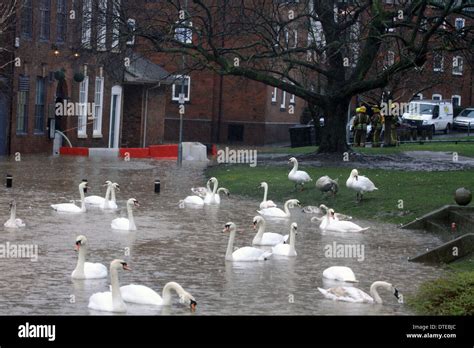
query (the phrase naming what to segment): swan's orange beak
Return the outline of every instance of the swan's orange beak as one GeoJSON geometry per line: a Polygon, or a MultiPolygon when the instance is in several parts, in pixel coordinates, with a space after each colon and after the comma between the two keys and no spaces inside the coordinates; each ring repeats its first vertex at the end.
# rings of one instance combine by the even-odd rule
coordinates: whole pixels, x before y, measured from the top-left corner
{"type": "Polygon", "coordinates": [[[191,301],[190,308],[192,312],[195,312],[197,304],[195,301],[191,301]]]}
{"type": "Polygon", "coordinates": [[[74,248],[76,250],[74,251],[79,251],[80,247],[77,243],[74,248]]]}
{"type": "Polygon", "coordinates": [[[127,265],[123,265],[123,269],[125,270],[132,271],[132,269],[127,265]]]}
{"type": "Polygon", "coordinates": [[[257,223],[255,222],[253,222],[253,229],[256,229],[257,223]]]}

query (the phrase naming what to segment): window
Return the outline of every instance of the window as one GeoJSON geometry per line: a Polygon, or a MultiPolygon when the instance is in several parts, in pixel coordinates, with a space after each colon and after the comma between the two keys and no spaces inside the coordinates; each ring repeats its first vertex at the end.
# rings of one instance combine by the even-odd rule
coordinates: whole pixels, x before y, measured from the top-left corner
{"type": "Polygon", "coordinates": [[[432,100],[438,100],[438,101],[442,100],[442,95],[440,94],[433,94],[432,96],[432,100]]]}
{"type": "Polygon", "coordinates": [[[438,52],[434,52],[433,57],[433,71],[437,71],[440,72],[444,71],[444,57],[442,53],[438,52]]]}
{"type": "Polygon", "coordinates": [[[274,104],[276,103],[277,99],[277,92],[278,90],[275,86],[272,91],[271,98],[271,103],[274,104]]]}
{"type": "Polygon", "coordinates": [[[395,60],[395,53],[392,51],[387,51],[387,52],[384,59],[384,66],[385,68],[389,67],[393,65],[395,60]]]}
{"type": "Polygon", "coordinates": [[[456,18],[455,21],[455,29],[458,30],[458,31],[463,29],[465,25],[465,19],[461,18],[456,18]]]}
{"type": "Polygon", "coordinates": [[[32,11],[33,13],[32,6],[32,0],[24,0],[22,5],[21,12],[21,33],[23,37],[30,38],[32,37],[32,11]]]}
{"type": "Polygon", "coordinates": [[[107,0],[99,0],[99,4],[98,5],[99,9],[97,23],[98,26],[97,31],[97,50],[100,51],[105,51],[106,49],[106,33],[107,11],[107,0]]]}
{"type": "Polygon", "coordinates": [[[126,44],[130,46],[135,44],[135,37],[134,33],[136,29],[136,20],[131,18],[127,20],[128,36],[128,38],[126,44]]]}
{"type": "Polygon", "coordinates": [[[463,58],[459,56],[457,56],[453,58],[453,62],[452,73],[454,75],[462,75],[463,73],[463,58]]]}
{"type": "Polygon", "coordinates": [[[423,100],[423,94],[421,93],[417,93],[419,94],[414,95],[412,99],[413,100],[423,100]]]}
{"type": "Polygon", "coordinates": [[[104,77],[96,77],[95,82],[95,94],[94,105],[95,105],[94,109],[93,132],[93,137],[102,137],[102,124],[103,106],[104,84],[104,77]]]}
{"type": "Polygon", "coordinates": [[[183,75],[176,75],[175,81],[176,81],[172,86],[172,100],[175,101],[179,101],[179,96],[182,92],[183,88],[183,81],[184,83],[184,92],[185,96],[184,100],[189,102],[190,98],[190,77],[185,75],[183,80],[183,75]]]}
{"type": "Polygon", "coordinates": [[[40,3],[39,9],[40,13],[40,39],[43,40],[49,40],[50,38],[50,33],[51,11],[51,0],[41,0],[40,3]]]}
{"type": "Polygon", "coordinates": [[[82,23],[82,35],[81,42],[84,48],[91,48],[91,43],[92,21],[92,0],[83,0],[82,23]]]}
{"type": "Polygon", "coordinates": [[[119,52],[120,50],[119,42],[120,30],[120,14],[121,0],[116,0],[113,2],[113,6],[112,37],[112,44],[111,46],[112,52],[119,52]]]}
{"type": "Polygon", "coordinates": [[[228,127],[228,135],[227,137],[229,142],[242,142],[244,137],[244,125],[238,124],[229,124],[228,127]]]}
{"type": "Polygon", "coordinates": [[[19,90],[17,94],[17,117],[16,134],[27,134],[28,105],[29,93],[29,76],[25,76],[21,75],[19,78],[19,90]]]}
{"type": "Polygon", "coordinates": [[[80,83],[79,90],[79,104],[78,127],[78,137],[83,138],[87,137],[87,118],[88,104],[87,106],[88,100],[88,89],[89,77],[85,76],[83,81],[80,83]]]}
{"type": "Polygon", "coordinates": [[[293,93],[290,98],[289,103],[291,105],[295,105],[296,103],[295,95],[293,93]]]}
{"type": "Polygon", "coordinates": [[[175,40],[176,40],[182,43],[191,44],[192,42],[192,23],[190,22],[177,22],[178,26],[175,29],[175,40]]]}
{"type": "Polygon", "coordinates": [[[45,101],[46,97],[45,96],[46,92],[45,87],[45,78],[38,76],[36,82],[36,91],[35,114],[35,121],[34,132],[37,133],[44,134],[45,107],[45,101]]]}
{"type": "Polygon", "coordinates": [[[56,41],[62,43],[66,41],[67,25],[67,15],[66,0],[57,0],[57,4],[56,25],[56,41]]]}
{"type": "Polygon", "coordinates": [[[461,96],[459,95],[452,95],[451,101],[452,100],[453,107],[457,107],[461,106],[461,96]]]}
{"type": "Polygon", "coordinates": [[[281,111],[285,110],[286,106],[286,91],[282,91],[282,95],[280,109],[281,111]]]}

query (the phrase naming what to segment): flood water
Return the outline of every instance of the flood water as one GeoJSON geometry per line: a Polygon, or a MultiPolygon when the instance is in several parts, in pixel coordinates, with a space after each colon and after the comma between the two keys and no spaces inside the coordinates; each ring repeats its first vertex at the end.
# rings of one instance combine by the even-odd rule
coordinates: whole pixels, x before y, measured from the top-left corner
{"type": "MultiPolygon", "coordinates": [[[[20,162],[5,159],[0,162],[0,175],[13,174],[13,188],[0,187],[0,244],[38,244],[38,261],[10,258],[0,259],[0,315],[65,315],[110,314],[87,309],[88,299],[94,293],[108,290],[109,280],[71,280],[70,276],[77,262],[74,244],[77,234],[87,235],[89,245],[87,261],[103,263],[108,267],[112,259],[124,258],[133,271],[119,273],[121,285],[143,284],[160,292],[168,281],[177,281],[196,298],[198,305],[194,315],[398,315],[412,314],[407,306],[398,304],[393,294],[381,291],[384,305],[357,304],[332,301],[324,298],[316,288],[331,286],[322,280],[322,271],[329,266],[342,265],[351,267],[360,281],[356,286],[367,292],[372,281],[385,280],[395,285],[403,295],[413,293],[422,281],[436,278],[442,273],[442,269],[408,262],[407,258],[440,244],[436,236],[418,231],[400,230],[396,226],[364,221],[354,221],[363,226],[372,226],[366,233],[345,235],[334,233],[321,233],[308,215],[295,209],[291,219],[274,222],[267,220],[267,231],[287,234],[292,221],[299,223],[296,241],[297,258],[276,257],[264,262],[230,263],[224,260],[229,235],[222,232],[225,222],[234,221],[238,230],[234,247],[250,246],[254,235],[252,219],[260,202],[256,200],[223,197],[220,206],[207,206],[201,209],[179,208],[178,201],[191,193],[191,186],[204,186],[203,165],[185,164],[180,171],[172,161],[102,159],[71,157],[24,156],[20,162]],[[61,214],[54,211],[49,204],[79,200],[78,183],[87,178],[90,186],[87,195],[104,195],[103,181],[109,180],[120,183],[121,191],[116,194],[120,210],[113,212],[89,209],[85,214],[61,214]],[[364,244],[364,260],[325,257],[324,247],[333,243],[364,244]],[[142,205],[133,211],[138,231],[127,232],[111,230],[110,223],[115,217],[126,216],[125,201],[133,196],[142,205]],[[8,204],[13,198],[17,201],[17,217],[26,221],[27,227],[15,230],[3,228],[3,222],[9,218],[8,204]],[[161,194],[154,194],[154,181],[158,177],[161,181],[161,194]]],[[[176,299],[174,305],[167,308],[128,304],[128,314],[139,315],[169,314],[190,315],[190,310],[176,299]]]]}

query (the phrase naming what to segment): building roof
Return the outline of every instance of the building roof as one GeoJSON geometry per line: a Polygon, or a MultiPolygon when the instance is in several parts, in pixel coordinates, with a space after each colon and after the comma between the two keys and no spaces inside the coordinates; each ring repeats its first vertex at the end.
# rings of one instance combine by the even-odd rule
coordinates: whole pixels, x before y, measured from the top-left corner
{"type": "Polygon", "coordinates": [[[147,84],[154,84],[158,83],[167,84],[172,84],[174,80],[171,74],[159,65],[140,55],[136,53],[133,53],[130,61],[130,65],[125,68],[124,78],[124,82],[128,83],[147,84]]]}

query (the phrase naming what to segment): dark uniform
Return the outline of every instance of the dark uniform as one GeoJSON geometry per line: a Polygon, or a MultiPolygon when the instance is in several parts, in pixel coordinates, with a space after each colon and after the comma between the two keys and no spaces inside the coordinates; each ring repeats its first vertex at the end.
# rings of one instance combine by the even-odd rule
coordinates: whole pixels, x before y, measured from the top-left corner
{"type": "Polygon", "coordinates": [[[373,134],[373,138],[372,147],[380,147],[380,136],[382,131],[383,119],[383,118],[380,112],[380,108],[378,107],[372,107],[373,114],[371,120],[373,134]]]}
{"type": "Polygon", "coordinates": [[[353,121],[354,139],[354,146],[357,147],[362,146],[360,147],[365,147],[366,138],[367,134],[367,126],[369,122],[369,118],[366,114],[366,107],[362,106],[356,109],[356,115],[353,121]]]}

